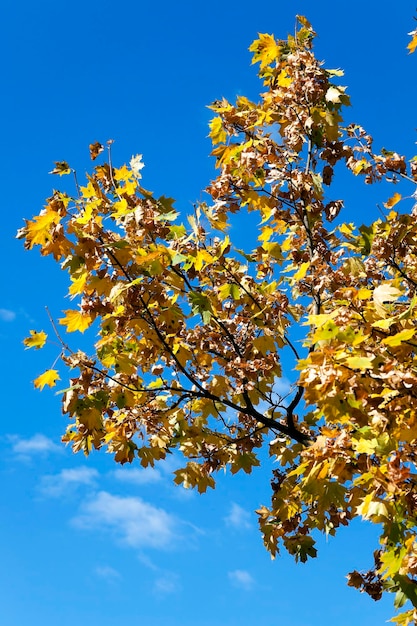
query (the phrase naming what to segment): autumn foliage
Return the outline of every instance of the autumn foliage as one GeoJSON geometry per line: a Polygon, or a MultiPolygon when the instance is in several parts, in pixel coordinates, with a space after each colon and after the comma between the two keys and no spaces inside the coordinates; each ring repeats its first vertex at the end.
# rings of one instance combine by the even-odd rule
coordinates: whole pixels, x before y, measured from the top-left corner
{"type": "MultiPolygon", "coordinates": [[[[417,623],[417,475],[413,473],[417,450],[417,206],[403,200],[401,184],[409,197],[417,181],[417,158],[409,160],[394,152],[375,152],[371,136],[360,126],[343,122],[343,110],[350,105],[346,87],[340,85],[341,70],[326,69],[313,55],[314,30],[306,19],[299,16],[296,34],[283,41],[263,33],[250,47],[264,87],[258,103],[240,95],[234,104],[224,100],[214,102],[210,133],[219,176],[207,188],[207,202],[196,205],[194,214],[185,218],[176,211],[172,198],[156,197],[142,186],[140,155],[118,169],[111,162],[111,143],[90,145],[92,159],[100,159],[82,187],[75,176],[74,193],[55,191],[43,210],[18,233],[28,249],[39,246],[42,255],[51,255],[70,276],[69,294],[75,303],[50,329],[61,342],[61,359],[71,373],[70,388],[64,392],[62,408],[71,423],[63,439],[77,451],[106,448],[119,463],[138,462],[146,468],[176,449],[184,461],[175,473],[174,482],[203,491],[214,486],[217,470],[250,472],[259,462],[259,450],[266,447],[275,463],[272,478],[272,500],[257,512],[266,548],[274,556],[282,546],[300,562],[316,556],[315,539],[318,531],[330,536],[357,516],[380,527],[380,539],[368,572],[350,572],[347,583],[379,599],[384,591],[394,592],[397,609],[408,600],[413,606],[392,620],[401,625],[417,623]],[[368,185],[387,180],[395,186],[376,221],[360,227],[346,221],[342,199],[332,194],[334,176],[343,167],[368,185]],[[257,240],[246,249],[238,249],[227,234],[230,223],[242,224],[250,212],[258,227],[257,240]],[[93,328],[98,337],[91,356],[71,347],[75,339],[58,330],[58,323],[69,334],[93,328]],[[288,391],[280,394],[280,378],[296,370],[298,378],[288,391]]],[[[35,387],[54,386],[60,377],[53,367],[36,379],[35,387]]],[[[25,345],[40,349],[48,339],[45,333],[32,331],[25,345]]],[[[76,174],[66,162],[58,162],[53,172],[59,176],[76,174]]],[[[417,35],[413,31],[410,52],[414,51],[417,35]]]]}

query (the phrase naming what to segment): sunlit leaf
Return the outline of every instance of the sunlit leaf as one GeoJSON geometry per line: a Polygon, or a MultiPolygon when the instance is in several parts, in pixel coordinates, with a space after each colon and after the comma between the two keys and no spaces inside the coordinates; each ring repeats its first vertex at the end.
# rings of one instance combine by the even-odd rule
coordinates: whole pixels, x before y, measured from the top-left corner
{"type": "Polygon", "coordinates": [[[56,383],[60,378],[57,370],[53,369],[49,369],[42,374],[34,380],[34,384],[35,388],[39,388],[41,391],[46,385],[52,387],[56,385],[56,383]]]}
{"type": "Polygon", "coordinates": [[[30,330],[30,337],[24,339],[23,344],[28,348],[34,348],[38,349],[42,348],[45,344],[47,339],[47,334],[43,331],[39,331],[30,330]]]}

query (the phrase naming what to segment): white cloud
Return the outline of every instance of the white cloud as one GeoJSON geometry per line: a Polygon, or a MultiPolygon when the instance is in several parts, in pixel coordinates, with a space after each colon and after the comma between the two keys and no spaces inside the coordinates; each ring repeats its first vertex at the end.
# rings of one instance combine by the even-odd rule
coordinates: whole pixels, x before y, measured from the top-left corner
{"type": "Polygon", "coordinates": [[[281,397],[284,397],[288,395],[291,391],[291,383],[287,378],[283,377],[281,378],[276,378],[273,387],[273,392],[277,395],[281,397]]]}
{"type": "Polygon", "coordinates": [[[229,514],[224,518],[226,525],[241,529],[246,529],[251,528],[250,516],[249,512],[244,509],[236,503],[232,503],[229,514]]]}
{"type": "Polygon", "coordinates": [[[228,577],[234,586],[247,590],[251,589],[254,586],[255,582],[253,578],[250,573],[245,570],[240,570],[239,569],[232,571],[228,572],[228,577]]]}
{"type": "Polygon", "coordinates": [[[6,322],[12,322],[16,318],[16,314],[15,312],[8,309],[0,308],[0,320],[6,322]]]}
{"type": "Polygon", "coordinates": [[[59,497],[70,489],[82,485],[92,486],[94,485],[99,474],[96,469],[84,466],[81,466],[77,468],[63,469],[59,474],[43,476],[41,480],[40,489],[43,494],[52,497],[59,497]]]}
{"type": "Polygon", "coordinates": [[[131,484],[138,485],[142,485],[154,483],[159,482],[162,478],[161,473],[157,469],[150,467],[142,469],[135,468],[133,469],[126,468],[118,469],[113,472],[113,476],[119,481],[131,484]]]}
{"type": "Polygon", "coordinates": [[[81,514],[74,518],[73,522],[77,527],[92,530],[97,528],[109,530],[120,540],[130,546],[137,548],[169,548],[177,539],[177,519],[163,509],[155,507],[138,497],[128,497],[113,495],[107,492],[103,491],[94,495],[82,508],[81,514]]]}
{"type": "Polygon", "coordinates": [[[14,453],[25,456],[29,456],[40,453],[59,452],[63,449],[59,446],[51,439],[41,434],[36,434],[30,438],[24,439],[12,434],[9,438],[12,443],[12,449],[14,453]]]}
{"type": "Polygon", "coordinates": [[[97,566],[95,569],[95,574],[99,577],[111,582],[121,579],[121,574],[116,570],[110,566],[105,565],[103,566],[97,566]]]}
{"type": "Polygon", "coordinates": [[[158,594],[168,594],[177,592],[180,588],[179,579],[178,575],[171,573],[165,573],[165,574],[156,579],[154,585],[154,591],[158,594]]]}

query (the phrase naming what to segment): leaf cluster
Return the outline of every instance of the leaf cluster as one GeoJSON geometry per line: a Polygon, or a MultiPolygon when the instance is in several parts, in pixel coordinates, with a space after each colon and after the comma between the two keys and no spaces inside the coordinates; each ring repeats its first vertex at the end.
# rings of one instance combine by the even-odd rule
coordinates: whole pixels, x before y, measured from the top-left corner
{"type": "MultiPolygon", "coordinates": [[[[69,296],[75,303],[58,322],[69,334],[93,329],[99,334],[91,355],[72,349],[53,321],[53,328],[61,344],[61,359],[71,372],[70,387],[64,392],[62,408],[71,423],[63,439],[76,451],[106,448],[120,464],[137,460],[145,468],[178,451],[184,464],[175,471],[174,482],[203,491],[214,486],[218,470],[250,472],[260,464],[259,451],[266,446],[274,463],[271,503],[258,509],[259,523],[266,547],[274,557],[282,546],[301,563],[316,555],[315,540],[317,532],[333,535],[357,516],[380,526],[380,541],[372,567],[367,573],[351,572],[348,584],[379,599],[384,591],[394,592],[398,608],[408,599],[415,608],[395,618],[397,624],[411,624],[417,615],[416,477],[413,473],[417,448],[417,208],[400,212],[406,201],[398,191],[386,200],[383,216],[370,225],[358,227],[343,221],[343,200],[331,194],[337,168],[344,167],[369,185],[382,180],[410,186],[417,182],[417,160],[384,150],[375,152],[371,136],[361,127],[342,120],[350,98],[338,81],[343,71],[326,69],[313,53],[314,30],[303,16],[295,34],[282,41],[264,33],[250,46],[265,89],[256,103],[240,95],[235,102],[214,101],[210,132],[218,173],[207,189],[208,201],[197,205],[185,223],[169,197],[157,197],[142,186],[140,154],[118,169],[112,165],[110,145],[91,144],[91,157],[99,160],[83,187],[74,175],[75,193],[55,191],[40,214],[28,221],[19,234],[28,249],[38,246],[42,255],[51,255],[70,276],[69,296]],[[256,215],[259,226],[257,244],[252,249],[238,250],[227,233],[246,211],[256,215]],[[297,379],[284,395],[278,390],[284,367],[296,369],[297,379]]],[[[54,366],[35,380],[36,387],[53,386],[60,377],[54,366]]],[[[25,346],[41,348],[47,340],[45,332],[32,331],[25,346]]],[[[76,174],[65,161],[52,170],[58,176],[76,174]]]]}

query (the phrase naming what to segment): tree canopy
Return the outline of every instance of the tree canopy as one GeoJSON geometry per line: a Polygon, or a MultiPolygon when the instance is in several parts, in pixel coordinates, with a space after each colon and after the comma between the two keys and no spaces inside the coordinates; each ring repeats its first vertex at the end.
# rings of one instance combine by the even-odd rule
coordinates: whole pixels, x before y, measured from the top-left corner
{"type": "MultiPolygon", "coordinates": [[[[274,462],[271,502],[257,511],[265,545],[273,557],[283,547],[301,563],[316,555],[316,532],[332,535],[358,517],[377,524],[381,534],[369,571],[348,574],[348,584],[378,600],[385,591],[394,593],[397,609],[410,600],[412,607],[392,619],[400,625],[417,623],[417,474],[413,474],[417,453],[417,205],[410,202],[417,180],[417,156],[409,160],[395,152],[374,150],[372,138],[360,125],[343,122],[344,109],[350,105],[346,87],[340,85],[341,69],[328,69],[313,55],[314,30],[306,18],[299,16],[296,32],[283,41],[262,33],[250,47],[264,87],[258,103],[240,95],[233,104],[224,99],[213,102],[210,132],[218,174],[207,188],[207,201],[196,204],[192,216],[181,215],[170,197],[157,197],[142,185],[142,155],[134,156],[127,165],[113,167],[110,142],[90,145],[91,159],[97,163],[82,186],[74,169],[66,162],[56,162],[53,174],[73,176],[73,192],[55,190],[43,210],[18,232],[28,250],[38,245],[42,255],[51,255],[70,276],[69,295],[75,303],[57,322],[51,318],[52,333],[60,342],[59,358],[71,373],[70,385],[63,394],[62,409],[70,424],[63,439],[75,452],[106,448],[118,463],[135,462],[151,467],[176,449],[184,463],[174,472],[174,482],[203,491],[214,487],[218,470],[250,473],[260,462],[260,452],[266,448],[274,462]],[[345,214],[343,199],[333,195],[334,179],[343,167],[369,185],[383,180],[395,184],[395,191],[387,197],[379,219],[368,225],[354,225],[345,214]],[[73,347],[72,333],[90,331],[99,335],[90,355],[73,347]],[[232,239],[230,225],[243,228],[258,229],[254,240],[242,250],[232,239]],[[280,380],[295,369],[296,381],[284,392],[280,380]]],[[[36,388],[53,387],[61,377],[54,365],[35,380],[36,388]]],[[[27,347],[43,348],[47,333],[33,330],[24,342],[27,347]]],[[[410,53],[417,47],[417,31],[411,32],[410,53]]]]}

